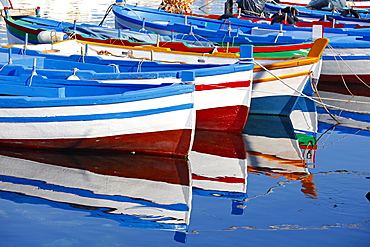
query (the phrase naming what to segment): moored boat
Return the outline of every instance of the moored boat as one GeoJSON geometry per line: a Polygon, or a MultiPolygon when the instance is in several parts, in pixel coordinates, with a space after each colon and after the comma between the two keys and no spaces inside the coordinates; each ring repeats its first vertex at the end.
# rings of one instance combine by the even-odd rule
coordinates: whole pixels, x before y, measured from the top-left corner
{"type": "MultiPolygon", "coordinates": [[[[115,60],[115,66],[112,66],[112,60],[101,60],[91,57],[92,62],[98,60],[103,64],[89,63],[87,56],[83,62],[74,62],[61,59],[58,60],[44,57],[37,57],[40,61],[37,66],[37,76],[32,77],[33,84],[46,85],[54,83],[78,87],[90,85],[94,86],[94,83],[87,82],[86,80],[101,80],[107,85],[118,87],[123,86],[127,83],[136,84],[151,84],[155,85],[162,84],[166,84],[181,83],[182,75],[188,81],[195,84],[196,91],[194,97],[194,101],[196,112],[196,128],[198,129],[223,131],[240,133],[244,126],[247,119],[250,106],[253,69],[254,65],[250,60],[242,64],[214,65],[198,65],[176,64],[172,63],[166,64],[158,62],[152,61],[145,62],[141,61],[121,61],[115,60]],[[146,71],[149,73],[144,76],[134,71],[146,71]],[[42,78],[44,77],[51,79],[61,79],[62,81],[55,82],[42,78]],[[71,77],[78,78],[78,80],[64,80],[71,77]]],[[[25,61],[26,55],[20,54],[13,54],[13,60],[12,64],[6,64],[0,74],[3,80],[11,80],[11,76],[15,74],[20,75],[24,74],[30,76],[34,67],[15,66],[20,61],[25,61]]],[[[4,59],[8,59],[6,54],[4,59]]]]}
{"type": "Polygon", "coordinates": [[[34,85],[35,74],[30,76],[9,76],[7,81],[2,79],[1,83],[0,110],[1,119],[0,146],[46,149],[86,150],[143,153],[187,157],[193,141],[193,133],[195,126],[195,113],[193,101],[194,85],[188,84],[179,84],[164,86],[142,85],[138,86],[110,87],[103,85],[97,81],[90,81],[96,86],[80,87],[53,85],[34,85]]]}
{"type": "MultiPolygon", "coordinates": [[[[306,56],[299,56],[295,58],[273,58],[259,57],[254,60],[255,66],[253,72],[253,91],[251,97],[253,98],[251,112],[261,114],[289,115],[296,101],[296,96],[300,94],[305,86],[312,78],[318,80],[321,68],[321,55],[327,44],[328,39],[318,39],[311,48],[306,56]]],[[[120,47],[103,46],[98,49],[98,44],[95,44],[94,53],[91,57],[84,54],[70,56],[74,49],[61,49],[64,42],[53,45],[41,45],[48,48],[44,48],[37,46],[31,46],[27,51],[20,47],[16,49],[12,48],[13,53],[55,58],[72,61],[83,61],[85,64],[92,63],[116,64],[121,72],[127,69],[127,65],[130,69],[134,65],[139,67],[136,62],[128,60],[125,54],[121,60],[119,53],[125,53],[127,50],[120,50],[120,47]],[[99,56],[97,60],[94,57],[97,51],[108,50],[108,53],[113,53],[116,55],[106,56],[99,56]],[[32,49],[49,50],[57,50],[57,52],[33,52],[32,49]],[[65,53],[65,56],[56,55],[65,53]],[[62,51],[58,52],[58,46],[62,51]]],[[[233,66],[237,68],[239,60],[235,58],[223,58],[215,56],[208,59],[205,55],[200,65],[199,56],[193,54],[177,52],[173,53],[169,52],[173,56],[173,60],[168,56],[166,65],[160,65],[163,70],[165,66],[176,67],[179,69],[191,68],[197,64],[202,67],[210,66],[211,60],[221,63],[235,62],[233,66]],[[193,65],[176,65],[176,63],[196,63],[193,65]]],[[[198,124],[201,119],[197,111],[197,129],[211,129],[214,125],[214,130],[234,132],[241,132],[240,124],[233,130],[218,128],[214,122],[205,127],[198,124]]],[[[240,63],[245,65],[251,57],[250,47],[246,46],[241,54],[241,59],[240,63]]],[[[252,77],[238,73],[224,72],[227,74],[236,76],[232,81],[249,81],[252,77]]],[[[195,83],[198,91],[210,82],[200,81],[196,76],[195,83]]],[[[149,51],[142,59],[156,60],[155,51],[149,51]]],[[[92,79],[77,70],[76,75],[81,79],[92,79]]],[[[51,78],[56,76],[56,73],[44,72],[40,70],[39,74],[43,74],[51,78]]],[[[219,115],[219,119],[228,114],[224,112],[222,117],[220,113],[212,112],[213,117],[219,115]]],[[[146,64],[150,64],[150,62],[140,62],[140,69],[145,69],[146,64]]],[[[114,74],[110,77],[105,79],[119,79],[119,75],[114,74]]],[[[212,92],[221,92],[221,88],[214,87],[212,92]]],[[[165,59],[167,53],[163,53],[162,58],[156,57],[161,61],[165,59]]],[[[81,41],[67,41],[72,43],[85,44],[81,41]]],[[[196,91],[195,105],[197,110],[198,99],[196,91]]],[[[66,77],[70,75],[70,71],[60,75],[66,77]]],[[[206,114],[204,121],[210,118],[211,114],[206,114]]],[[[225,82],[221,81],[214,85],[220,85],[225,82]]],[[[202,109],[210,109],[215,107],[204,107],[202,109]]],[[[79,49],[75,49],[74,54],[78,53],[79,49]]],[[[248,101],[244,104],[249,108],[248,101]]],[[[246,83],[243,87],[250,87],[246,83]]],[[[231,83],[228,87],[231,91],[231,83]]],[[[217,70],[214,66],[212,70],[217,70]]],[[[98,77],[94,75],[98,79],[104,79],[98,77]]],[[[226,100],[225,94],[223,97],[226,100]]]]}
{"type": "Polygon", "coordinates": [[[300,60],[301,58],[282,61],[268,64],[267,60],[258,61],[260,64],[255,67],[254,71],[253,84],[251,113],[262,114],[267,114],[289,116],[297,103],[298,97],[302,95],[304,89],[309,85],[319,80],[322,64],[321,55],[328,42],[328,39],[318,39],[305,60],[300,60]]]}

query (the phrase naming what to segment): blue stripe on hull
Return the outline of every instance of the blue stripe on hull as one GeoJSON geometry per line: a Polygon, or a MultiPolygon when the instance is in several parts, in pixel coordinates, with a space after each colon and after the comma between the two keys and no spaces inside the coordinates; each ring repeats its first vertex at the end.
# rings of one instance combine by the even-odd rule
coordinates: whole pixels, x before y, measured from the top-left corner
{"type": "Polygon", "coordinates": [[[25,97],[13,96],[15,97],[8,96],[4,97],[0,97],[0,107],[5,108],[23,108],[46,107],[71,106],[92,105],[99,105],[119,103],[130,102],[164,97],[168,96],[177,95],[194,92],[195,86],[191,84],[173,84],[175,85],[165,86],[166,87],[159,86],[155,88],[152,88],[134,91],[125,92],[124,94],[109,95],[95,96],[78,97],[64,98],[39,98],[25,97]]]}
{"type": "Polygon", "coordinates": [[[182,110],[189,109],[193,108],[193,104],[183,104],[181,105],[153,109],[138,111],[119,113],[96,114],[90,115],[63,116],[36,117],[0,117],[0,122],[15,123],[53,122],[88,121],[98,120],[117,119],[121,119],[137,117],[145,116],[169,112],[182,110]]]}
{"type": "Polygon", "coordinates": [[[290,116],[291,113],[295,106],[297,102],[298,98],[297,96],[267,96],[269,97],[264,97],[252,98],[250,112],[250,114],[266,114],[271,115],[290,116]]]}

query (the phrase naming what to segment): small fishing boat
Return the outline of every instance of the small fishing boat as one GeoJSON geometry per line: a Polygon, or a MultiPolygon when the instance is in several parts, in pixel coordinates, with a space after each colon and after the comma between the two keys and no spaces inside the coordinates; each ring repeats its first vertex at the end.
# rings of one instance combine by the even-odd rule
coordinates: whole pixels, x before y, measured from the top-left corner
{"type": "MultiPolygon", "coordinates": [[[[361,8],[370,8],[370,2],[367,0],[346,0],[344,4],[348,7],[361,8]]],[[[297,6],[306,6],[312,1],[310,0],[283,0],[278,2],[281,4],[283,4],[297,6]]]]}
{"type": "Polygon", "coordinates": [[[337,82],[339,83],[343,81],[349,84],[365,84],[370,85],[370,73],[368,69],[370,65],[370,55],[353,55],[355,54],[341,55],[334,54],[332,55],[325,55],[325,62],[323,63],[322,70],[320,78],[320,83],[330,83],[337,82]]]}
{"type": "Polygon", "coordinates": [[[101,154],[87,152],[74,152],[40,151],[21,149],[0,149],[0,199],[19,203],[29,203],[35,206],[47,206],[69,212],[84,212],[73,219],[77,222],[82,222],[84,217],[93,217],[109,223],[114,223],[121,227],[155,230],[164,230],[174,232],[174,241],[184,242],[189,225],[192,206],[192,197],[191,176],[188,161],[183,159],[161,156],[122,154],[113,153],[101,154]]]}
{"type": "MultiPolygon", "coordinates": [[[[37,85],[37,75],[24,75],[18,76],[13,75],[1,78],[0,97],[1,128],[0,135],[0,146],[47,149],[86,150],[128,152],[187,157],[193,141],[193,133],[195,126],[195,114],[193,98],[194,85],[190,84],[158,85],[133,85],[127,84],[120,87],[105,85],[98,81],[91,81],[89,86],[74,86],[62,85],[64,80],[42,79],[49,82],[56,82],[41,85],[37,85]]],[[[149,76],[143,72],[142,76],[149,76]]]]}
{"type": "Polygon", "coordinates": [[[252,95],[251,113],[262,114],[268,114],[286,116],[290,116],[290,115],[296,104],[298,99],[303,93],[309,94],[313,92],[303,92],[304,89],[309,87],[319,81],[322,64],[321,55],[328,42],[328,39],[318,39],[315,43],[309,54],[304,58],[299,58],[288,60],[276,61],[272,63],[273,60],[256,60],[257,64],[254,69],[252,95]]]}
{"type": "MultiPolygon", "coordinates": [[[[291,43],[310,40],[317,35],[314,27],[299,27],[292,25],[285,25],[278,23],[271,24],[264,22],[260,23],[249,20],[237,18],[230,18],[221,20],[206,18],[198,16],[184,15],[170,13],[160,10],[143,7],[124,4],[121,0],[117,0],[115,5],[113,5],[112,10],[115,16],[116,27],[139,29],[144,25],[146,30],[152,31],[161,34],[171,35],[172,29],[177,33],[187,34],[192,33],[207,38],[214,42],[229,42],[230,44],[237,43],[237,39],[244,38],[248,40],[251,37],[259,36],[266,44],[279,43],[291,43]],[[218,39],[211,39],[215,37],[218,39]]],[[[357,40],[368,40],[370,33],[367,29],[345,28],[325,28],[324,37],[330,39],[331,43],[343,41],[347,38],[351,39],[351,37],[357,36],[357,40]]],[[[354,41],[347,41],[349,43],[354,41]]]]}
{"type": "MultiPolygon", "coordinates": [[[[155,85],[181,83],[181,78],[195,85],[194,104],[196,111],[196,129],[213,130],[241,133],[247,119],[250,106],[252,81],[254,64],[249,60],[239,64],[215,65],[200,64],[196,65],[189,64],[163,63],[154,61],[112,60],[104,60],[92,56],[90,60],[86,57],[80,62],[74,62],[63,57],[37,57],[40,61],[34,66],[17,66],[17,63],[24,63],[28,55],[24,55],[20,49],[20,54],[16,54],[12,49],[3,49],[4,66],[0,73],[2,80],[12,80],[11,76],[15,74],[19,75],[30,76],[33,70],[37,70],[37,76],[32,77],[33,85],[49,85],[54,83],[71,86],[95,86],[86,80],[100,80],[107,85],[118,87],[123,86],[128,83],[135,84],[151,84],[155,85]],[[12,55],[12,64],[7,63],[9,51],[12,55]],[[59,79],[63,81],[54,82],[47,79],[59,79]],[[136,71],[149,72],[143,75],[136,71]],[[79,80],[64,80],[74,78],[79,80]]],[[[249,55],[251,50],[249,46],[249,55]]]]}
{"type": "Polygon", "coordinates": [[[76,39],[90,42],[113,45],[136,46],[143,46],[156,48],[163,47],[178,51],[206,53],[225,52],[239,52],[241,44],[254,44],[254,52],[287,52],[284,56],[295,56],[293,55],[287,55],[289,51],[308,50],[314,42],[301,39],[292,39],[288,37],[279,38],[279,42],[276,38],[275,33],[268,39],[259,33],[258,35],[252,35],[248,34],[247,38],[235,36],[232,37],[216,38],[220,35],[213,33],[206,38],[191,33],[187,35],[181,34],[176,34],[171,31],[168,36],[158,34],[148,31],[143,27],[135,30],[119,28],[115,29],[105,27],[86,24],[68,23],[38,17],[32,15],[32,11],[26,11],[22,9],[12,15],[12,11],[3,17],[6,22],[8,41],[9,44],[40,44],[51,43],[69,39],[76,39]]]}
{"type": "Polygon", "coordinates": [[[366,9],[362,8],[349,8],[345,6],[339,5],[338,7],[332,4],[330,5],[329,1],[322,1],[315,1],[305,6],[296,6],[292,5],[267,3],[265,6],[267,10],[278,11],[282,11],[290,9],[296,11],[295,16],[299,19],[307,21],[311,21],[324,20],[331,22],[338,22],[342,24],[352,24],[354,28],[365,28],[370,25],[370,21],[369,16],[370,12],[366,9]],[[333,5],[335,9],[333,11],[333,5]]]}
{"type": "MultiPolygon", "coordinates": [[[[296,96],[300,94],[305,86],[310,83],[312,79],[318,80],[320,75],[321,65],[321,55],[328,42],[328,39],[318,39],[311,48],[306,56],[300,56],[293,58],[266,58],[265,55],[254,60],[255,65],[253,70],[252,99],[251,113],[283,115],[289,116],[296,102],[296,96]]],[[[42,53],[42,46],[30,46],[28,50],[25,50],[19,46],[12,45],[12,53],[23,54],[28,54],[34,56],[49,57],[72,61],[83,61],[85,64],[90,63],[95,63],[116,64],[120,71],[127,70],[127,66],[137,65],[137,63],[126,59],[125,54],[121,60],[119,54],[126,53],[126,50],[122,50],[117,46],[113,47],[109,46],[99,47],[97,44],[85,44],[83,51],[87,51],[87,45],[95,50],[93,56],[79,55],[70,56],[73,51],[78,54],[80,48],[70,49],[61,49],[64,42],[45,46],[47,51],[42,53]],[[93,57],[98,53],[95,51],[106,51],[114,56],[110,56],[98,57],[104,59],[97,59],[93,57]],[[52,50],[50,54],[47,50],[52,50]],[[63,56],[56,54],[66,54],[63,56]]],[[[210,66],[207,55],[202,60],[202,64],[199,65],[199,57],[195,54],[177,53],[169,54],[174,56],[173,60],[165,54],[162,58],[156,57],[161,61],[167,57],[167,65],[160,65],[162,69],[166,66],[176,67],[175,62],[180,63],[195,63],[193,66],[210,66]],[[175,56],[177,54],[182,56],[175,56]]],[[[250,47],[246,46],[241,54],[240,64],[245,64],[251,57],[250,47]]],[[[217,128],[214,122],[206,127],[200,127],[198,120],[201,120],[198,113],[197,114],[197,129],[210,130],[212,125],[214,130],[224,131],[228,129],[217,128]]],[[[39,70],[39,74],[52,78],[56,76],[57,72],[50,73],[50,70],[45,71],[39,70]]],[[[234,81],[246,81],[251,80],[251,77],[238,73],[239,78],[235,77],[234,81]]],[[[156,52],[152,51],[146,54],[146,57],[139,57],[142,59],[155,60],[156,52]]],[[[77,70],[76,75],[81,79],[92,79],[77,70]]],[[[229,63],[231,58],[218,58],[219,63],[229,63]]],[[[242,128],[240,123],[235,130],[230,129],[229,132],[240,132],[242,128]]],[[[214,117],[219,115],[220,119],[226,115],[224,111],[223,116],[219,113],[212,113],[214,117]]],[[[183,69],[187,68],[185,64],[181,64],[177,69],[183,69]]],[[[140,61],[140,68],[145,68],[146,63],[140,61]]],[[[67,72],[63,74],[64,78],[68,77],[71,72],[67,72]]],[[[234,66],[241,66],[235,63],[240,61],[234,58],[234,66]]],[[[119,79],[117,73],[112,75],[112,78],[119,79]]],[[[197,93],[196,91],[195,105],[198,112],[197,104],[197,93]]],[[[211,114],[207,114],[206,119],[210,119],[211,114]]],[[[94,74],[95,79],[105,79],[98,77],[94,74]]],[[[5,71],[0,73],[4,73],[10,68],[5,68],[5,71]]],[[[236,95],[234,91],[234,96],[229,96],[233,99],[236,95]]],[[[84,44],[80,40],[77,44],[84,44]]],[[[220,87],[218,90],[212,90],[222,92],[220,87]]],[[[208,109],[216,108],[209,106],[208,109]]],[[[250,109],[248,103],[246,108],[250,109]]],[[[195,85],[199,84],[195,81],[195,85]]]]}

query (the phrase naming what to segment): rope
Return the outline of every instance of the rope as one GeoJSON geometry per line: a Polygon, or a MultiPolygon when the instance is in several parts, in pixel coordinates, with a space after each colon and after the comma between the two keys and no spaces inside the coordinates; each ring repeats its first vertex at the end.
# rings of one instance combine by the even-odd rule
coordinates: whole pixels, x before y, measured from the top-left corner
{"type": "Polygon", "coordinates": [[[144,61],[144,59],[140,61],[139,61],[138,65],[137,72],[141,72],[141,67],[144,61]]]}
{"type": "MultiPolygon", "coordinates": [[[[337,54],[333,56],[336,60],[337,61],[336,57],[338,56],[343,63],[348,67],[346,68],[349,68],[360,82],[364,84],[364,85],[370,89],[370,85],[369,85],[360,78],[353,70],[343,58],[340,54],[338,54],[334,48],[335,47],[333,47],[329,44],[328,43],[328,48],[333,51],[334,54],[337,54]]],[[[338,62],[337,62],[339,70],[340,70],[338,62]]],[[[353,95],[350,91],[348,91],[352,94],[350,95],[353,95]]],[[[344,76],[341,73],[342,77],[344,76]]],[[[346,87],[347,89],[347,84],[346,87]]]]}
{"type": "Polygon", "coordinates": [[[217,0],[213,0],[205,4],[198,8],[200,10],[205,13],[206,12],[201,9],[215,2],[217,0]]]}
{"type": "Polygon", "coordinates": [[[103,23],[110,12],[111,12],[112,8],[112,6],[115,4],[110,4],[112,5],[108,5],[110,6],[108,7],[104,16],[100,23],[99,22],[98,26],[102,26],[103,23]]]}
{"type": "MultiPolygon", "coordinates": [[[[327,104],[324,103],[314,99],[314,98],[304,94],[302,92],[298,91],[287,84],[281,79],[269,70],[266,68],[261,64],[258,61],[254,60],[254,64],[255,63],[265,70],[267,72],[270,74],[285,85],[286,86],[297,93],[301,96],[311,100],[316,103],[322,105],[326,107],[328,107],[341,110],[348,111],[348,109],[327,104]]],[[[357,113],[362,113],[366,114],[366,112],[362,112],[358,111],[357,113]]]]}
{"type": "Polygon", "coordinates": [[[313,80],[315,80],[312,76],[312,75],[309,76],[312,78],[311,83],[312,88],[314,92],[315,92],[319,99],[322,105],[325,110],[333,120],[337,122],[338,124],[340,123],[338,119],[337,118],[336,119],[334,115],[330,113],[329,108],[328,110],[322,99],[319,93],[317,86],[317,81],[316,83],[312,83],[313,80]]]}

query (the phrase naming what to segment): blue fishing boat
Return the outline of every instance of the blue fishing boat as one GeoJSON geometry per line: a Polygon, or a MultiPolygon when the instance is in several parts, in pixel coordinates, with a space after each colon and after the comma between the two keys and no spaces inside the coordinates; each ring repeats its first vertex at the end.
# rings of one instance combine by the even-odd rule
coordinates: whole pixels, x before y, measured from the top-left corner
{"type": "Polygon", "coordinates": [[[23,9],[18,10],[14,13],[9,10],[3,16],[6,23],[8,39],[9,44],[17,44],[26,42],[30,44],[50,43],[68,39],[75,39],[113,45],[139,46],[143,45],[157,47],[165,47],[173,50],[198,52],[207,53],[212,53],[216,51],[225,52],[239,52],[239,45],[232,44],[251,44],[264,46],[274,44],[274,47],[265,48],[271,51],[276,45],[276,50],[287,49],[287,47],[277,47],[277,45],[295,44],[302,43],[307,46],[307,40],[302,38],[292,39],[290,36],[280,37],[278,41],[274,33],[268,37],[261,37],[261,34],[254,35],[248,34],[248,37],[242,37],[242,32],[237,33],[235,31],[221,30],[202,30],[201,34],[194,31],[189,31],[187,26],[186,35],[177,28],[176,32],[171,30],[164,35],[151,32],[144,24],[136,29],[130,29],[119,27],[115,29],[88,24],[72,23],[62,22],[38,17],[35,11],[27,11],[23,9]],[[220,39],[221,32],[225,37],[220,39]],[[231,35],[233,37],[226,37],[231,35]]]}
{"type": "Polygon", "coordinates": [[[276,12],[279,11],[283,12],[287,12],[296,11],[295,16],[299,19],[307,21],[325,20],[327,21],[336,22],[355,25],[352,27],[359,28],[369,26],[370,22],[369,15],[370,14],[369,9],[348,7],[340,1],[326,1],[318,0],[311,2],[305,6],[300,6],[281,4],[266,3],[265,7],[268,10],[276,12]],[[332,3],[341,3],[336,5],[332,3]]]}
{"type": "Polygon", "coordinates": [[[252,78],[254,65],[251,60],[239,64],[214,65],[200,64],[196,65],[188,64],[163,63],[153,61],[115,60],[105,60],[98,57],[85,57],[81,62],[73,61],[73,57],[79,60],[81,56],[72,56],[71,60],[64,58],[25,55],[21,50],[16,55],[13,49],[3,49],[4,66],[0,73],[1,80],[17,81],[11,77],[15,75],[29,77],[33,74],[37,74],[32,77],[32,85],[38,86],[53,85],[67,85],[71,87],[83,87],[94,86],[96,82],[88,80],[102,80],[103,84],[113,87],[125,87],[126,83],[135,85],[148,84],[156,85],[182,83],[182,79],[195,85],[196,91],[194,97],[197,118],[196,123],[196,129],[214,130],[240,133],[247,120],[251,99],[252,78]],[[35,61],[35,65],[22,66],[17,64],[27,62],[27,57],[35,61]],[[8,58],[8,54],[12,54],[11,62],[5,62],[8,58]],[[76,80],[66,80],[67,78],[76,80]],[[55,81],[50,79],[60,79],[55,81]]]}
{"type": "MultiPolygon", "coordinates": [[[[33,74],[19,76],[13,75],[1,78],[0,101],[1,123],[3,127],[0,136],[0,145],[5,146],[50,149],[68,149],[146,153],[186,157],[191,147],[195,125],[195,114],[193,98],[194,84],[156,85],[144,84],[138,85],[126,84],[119,87],[106,85],[96,80],[87,82],[89,86],[62,85],[64,80],[39,78],[49,82],[42,85],[36,83],[38,75],[33,74]]],[[[141,76],[153,76],[144,72],[141,76]]]]}
{"type": "MultiPolygon", "coordinates": [[[[170,35],[172,30],[178,33],[188,34],[193,33],[207,38],[211,40],[221,42],[223,39],[225,42],[236,43],[238,39],[243,37],[247,39],[252,36],[259,36],[264,38],[265,42],[276,43],[280,42],[291,43],[300,40],[310,40],[314,36],[312,27],[298,27],[290,25],[284,25],[277,23],[272,24],[254,22],[237,18],[231,18],[222,20],[212,19],[197,16],[185,15],[170,13],[160,10],[143,7],[124,4],[121,0],[117,0],[116,4],[112,6],[112,10],[115,15],[116,27],[123,27],[135,29],[139,29],[143,27],[148,30],[161,34],[165,34],[170,35]],[[211,38],[216,36],[216,40],[211,38]]],[[[350,30],[342,28],[325,28],[324,37],[331,39],[331,43],[347,38],[351,40],[354,36],[358,40],[364,40],[368,41],[370,32],[366,29],[359,29],[351,28],[350,30]]]]}
{"type": "MultiPolygon", "coordinates": [[[[225,130],[229,132],[240,132],[244,122],[231,121],[225,122],[224,116],[235,116],[231,119],[244,119],[245,110],[238,111],[232,110],[227,115],[225,110],[229,110],[238,95],[244,92],[236,89],[242,86],[239,84],[244,81],[252,81],[251,74],[243,75],[241,71],[247,68],[252,72],[251,62],[246,62],[244,59],[237,63],[229,65],[219,65],[195,64],[186,64],[146,62],[139,61],[112,59],[108,55],[108,61],[99,57],[75,55],[70,56],[55,55],[47,54],[37,51],[24,50],[23,48],[11,48],[12,53],[22,57],[24,53],[35,56],[39,55],[42,59],[53,58],[58,58],[64,61],[81,61],[80,63],[74,62],[68,62],[64,71],[50,71],[50,66],[43,69],[40,65],[38,69],[38,74],[53,78],[64,79],[72,75],[72,68],[80,69],[73,74],[80,79],[102,79],[107,80],[111,83],[118,83],[121,76],[118,71],[154,70],[152,67],[157,67],[159,71],[171,69],[193,69],[196,73],[195,83],[197,88],[195,102],[197,111],[207,109],[204,113],[205,118],[200,118],[201,111],[197,115],[197,129],[200,129],[199,121],[211,121],[211,124],[201,129],[225,130]],[[105,73],[103,76],[98,73],[84,72],[80,70],[89,65],[89,63],[112,64],[116,64],[117,66],[107,66],[102,68],[113,70],[118,67],[116,73],[105,73]],[[215,78],[212,82],[216,87],[205,86],[210,83],[207,79],[203,81],[197,82],[197,78],[208,78],[207,75],[215,78]],[[231,94],[222,93],[223,102],[220,102],[220,97],[211,97],[211,93],[216,94],[223,90],[231,94]],[[218,68],[223,68],[223,74],[228,75],[228,79],[219,75],[220,81],[216,82],[216,74],[221,73],[218,68]],[[223,84],[231,81],[231,75],[235,76],[235,90],[232,90],[231,84],[223,84]],[[223,128],[214,122],[218,117],[225,126],[223,128]],[[202,93],[207,93],[210,97],[198,96],[202,93]],[[211,112],[212,109],[216,110],[210,114],[206,114],[206,112],[211,112]],[[214,100],[206,100],[209,99],[219,99],[213,104],[214,100]],[[203,106],[203,108],[199,109],[198,104],[203,106]],[[233,112],[240,112],[236,115],[231,113],[233,112]],[[219,104],[225,104],[223,108],[219,104]],[[207,103],[209,107],[204,107],[207,103]],[[207,90],[204,92],[197,92],[207,90]]],[[[245,105],[249,109],[251,113],[266,114],[283,115],[289,116],[295,104],[297,97],[307,85],[311,83],[312,79],[319,79],[321,67],[321,55],[327,44],[328,39],[318,39],[314,44],[307,56],[284,60],[278,59],[258,59],[254,61],[257,65],[253,69],[253,85],[245,84],[244,87],[248,87],[252,86],[253,91],[247,96],[253,98],[251,107],[248,106],[250,100],[245,96],[240,98],[245,100],[238,104],[245,105]]],[[[0,74],[10,75],[14,69],[7,65],[0,74]]],[[[186,62],[179,57],[176,59],[181,62],[186,62]]],[[[242,55],[241,57],[246,58],[251,57],[242,55]]],[[[18,73],[23,73],[21,69],[18,73]]],[[[83,83],[79,81],[74,83],[83,83]]],[[[4,49],[3,52],[9,51],[4,49]]]]}

